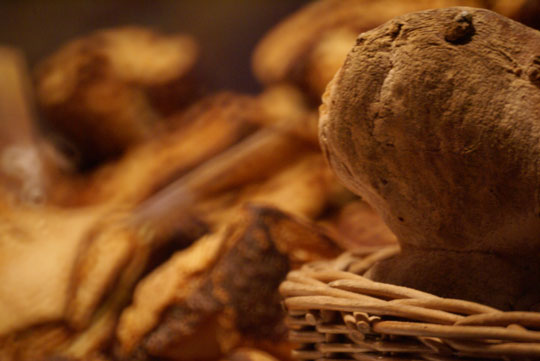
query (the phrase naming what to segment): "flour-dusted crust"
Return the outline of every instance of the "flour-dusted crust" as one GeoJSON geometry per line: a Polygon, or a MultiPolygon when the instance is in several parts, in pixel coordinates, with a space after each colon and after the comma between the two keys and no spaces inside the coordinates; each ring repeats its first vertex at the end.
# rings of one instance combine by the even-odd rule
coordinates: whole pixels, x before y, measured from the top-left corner
{"type": "Polygon", "coordinates": [[[457,7],[415,13],[404,15],[360,36],[341,70],[327,91],[322,110],[320,137],[325,154],[343,182],[373,205],[398,237],[404,250],[400,257],[380,265],[370,275],[380,280],[399,283],[452,297],[465,297],[510,309],[522,301],[530,305],[540,292],[532,281],[539,273],[535,264],[540,245],[540,212],[538,160],[540,156],[540,100],[539,77],[540,33],[488,10],[457,7]],[[494,290],[500,292],[496,301],[489,292],[494,290]]]}

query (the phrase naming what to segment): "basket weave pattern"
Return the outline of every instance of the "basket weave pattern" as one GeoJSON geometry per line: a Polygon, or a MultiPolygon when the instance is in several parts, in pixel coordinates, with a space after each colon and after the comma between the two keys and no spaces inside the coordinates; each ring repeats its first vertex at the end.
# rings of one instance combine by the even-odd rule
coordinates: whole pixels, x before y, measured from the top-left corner
{"type": "Polygon", "coordinates": [[[397,247],[387,247],[371,253],[355,254],[346,253],[332,261],[311,263],[299,270],[291,272],[280,288],[288,315],[286,321],[290,330],[289,335],[291,341],[300,344],[292,356],[301,360],[377,360],[381,361],[410,360],[540,360],[540,312],[505,312],[480,304],[461,300],[440,298],[431,294],[408,288],[375,282],[361,276],[376,261],[389,257],[400,251],[397,247]]]}

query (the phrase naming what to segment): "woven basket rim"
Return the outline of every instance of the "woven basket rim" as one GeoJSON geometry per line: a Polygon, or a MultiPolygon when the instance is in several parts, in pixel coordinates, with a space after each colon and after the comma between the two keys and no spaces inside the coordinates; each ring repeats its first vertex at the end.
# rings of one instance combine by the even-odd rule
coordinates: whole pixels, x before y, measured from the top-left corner
{"type": "Polygon", "coordinates": [[[464,300],[443,298],[411,288],[376,282],[361,275],[377,261],[393,256],[399,252],[399,246],[393,245],[387,247],[347,252],[333,260],[308,263],[298,270],[290,272],[279,288],[287,314],[286,320],[290,340],[299,345],[293,356],[303,360],[440,360],[540,360],[540,312],[516,311],[502,311],[486,305],[464,300]]]}

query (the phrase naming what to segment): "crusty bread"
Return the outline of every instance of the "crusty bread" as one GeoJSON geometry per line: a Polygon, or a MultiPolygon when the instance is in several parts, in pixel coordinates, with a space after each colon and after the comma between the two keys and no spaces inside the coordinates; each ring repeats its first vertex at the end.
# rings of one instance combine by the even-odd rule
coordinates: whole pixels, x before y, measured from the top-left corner
{"type": "Polygon", "coordinates": [[[198,46],[190,35],[165,35],[143,27],[119,27],[99,31],[69,42],[52,55],[38,64],[35,77],[37,100],[53,131],[68,139],[80,153],[83,163],[97,163],[120,154],[133,145],[149,139],[155,134],[155,127],[161,116],[162,106],[169,112],[171,107],[183,105],[193,91],[186,83],[198,57],[198,46]]]}
{"type": "Polygon", "coordinates": [[[404,249],[403,254],[371,271],[371,276],[380,281],[399,283],[452,297],[465,297],[504,308],[528,307],[539,300],[538,278],[528,277],[538,274],[537,260],[540,249],[540,212],[538,160],[540,156],[540,33],[488,10],[458,7],[413,13],[398,17],[360,36],[342,68],[327,91],[321,111],[320,139],[327,158],[342,180],[374,206],[398,237],[404,249]],[[493,297],[493,287],[512,281],[512,286],[500,287],[498,297],[493,297]],[[460,253],[461,267],[456,267],[455,253],[460,253]]]}

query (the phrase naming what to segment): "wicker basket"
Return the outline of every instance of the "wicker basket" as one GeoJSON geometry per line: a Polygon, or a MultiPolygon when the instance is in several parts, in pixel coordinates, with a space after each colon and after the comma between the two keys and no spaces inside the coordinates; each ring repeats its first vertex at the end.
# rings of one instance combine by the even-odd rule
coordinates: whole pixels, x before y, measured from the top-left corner
{"type": "Polygon", "coordinates": [[[455,299],[445,299],[413,289],[371,281],[361,276],[375,261],[394,255],[400,250],[396,247],[389,247],[371,253],[355,254],[346,253],[332,261],[307,264],[300,270],[291,272],[280,288],[288,315],[286,320],[289,328],[291,341],[300,344],[293,357],[302,360],[446,360],[540,360],[540,312],[504,312],[481,304],[455,299]]]}

